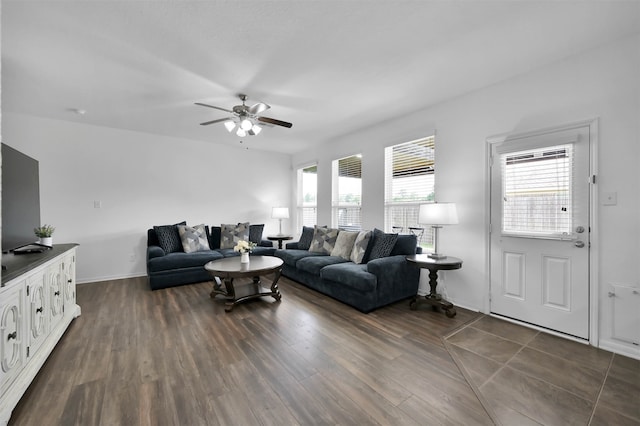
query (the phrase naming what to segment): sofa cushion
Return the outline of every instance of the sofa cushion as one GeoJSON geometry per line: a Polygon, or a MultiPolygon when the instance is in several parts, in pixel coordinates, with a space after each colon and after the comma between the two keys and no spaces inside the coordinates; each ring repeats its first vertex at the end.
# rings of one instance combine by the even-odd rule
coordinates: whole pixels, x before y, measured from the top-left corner
{"type": "Polygon", "coordinates": [[[390,254],[391,256],[396,255],[412,255],[416,253],[417,243],[417,236],[412,234],[404,234],[402,235],[398,235],[397,240],[390,254]]]}
{"type": "Polygon", "coordinates": [[[249,235],[248,237],[250,242],[255,242],[253,243],[259,244],[262,242],[262,238],[264,226],[264,224],[251,224],[249,227],[249,235]]]}
{"type": "Polygon", "coordinates": [[[329,228],[325,227],[321,227],[315,226],[314,231],[313,239],[310,246],[309,251],[312,252],[318,252],[326,254],[330,254],[335,244],[339,231],[338,229],[329,228]]]}
{"type": "Polygon", "coordinates": [[[367,261],[383,257],[386,257],[390,255],[398,238],[398,234],[388,234],[378,229],[374,229],[373,234],[373,238],[371,250],[367,261]]]}
{"type": "Polygon", "coordinates": [[[310,256],[300,259],[296,264],[297,269],[314,275],[320,276],[320,270],[326,266],[341,263],[347,262],[348,261],[338,256],[310,256]]]}
{"type": "Polygon", "coordinates": [[[364,293],[374,291],[377,285],[377,279],[375,275],[367,271],[367,264],[355,264],[351,262],[329,265],[323,268],[320,273],[321,279],[332,281],[364,293]]]}
{"type": "Polygon", "coordinates": [[[149,272],[154,272],[179,269],[194,267],[204,267],[205,264],[210,261],[223,258],[223,255],[215,251],[210,250],[191,253],[178,252],[170,253],[164,256],[149,259],[147,264],[149,272]]]}
{"type": "Polygon", "coordinates": [[[367,249],[370,243],[372,236],[372,231],[360,231],[354,243],[352,251],[350,255],[350,260],[356,264],[360,264],[363,263],[367,249]]]}
{"type": "Polygon", "coordinates": [[[356,239],[359,234],[359,232],[340,230],[337,237],[335,245],[330,254],[332,256],[338,256],[343,258],[346,260],[350,260],[352,250],[356,239]]]}
{"type": "Polygon", "coordinates": [[[327,256],[322,253],[317,253],[311,252],[307,250],[291,249],[277,249],[274,255],[282,259],[285,264],[292,267],[296,267],[297,262],[301,259],[308,257],[315,256],[327,256]]]}
{"type": "Polygon", "coordinates": [[[309,250],[311,244],[313,239],[314,233],[314,228],[312,227],[303,226],[301,235],[297,244],[297,248],[301,250],[309,250]]]}
{"type": "Polygon", "coordinates": [[[230,224],[221,224],[221,237],[220,248],[224,249],[229,248],[233,248],[238,242],[242,240],[247,241],[249,238],[249,224],[247,221],[246,223],[230,224]]]}
{"type": "Polygon", "coordinates": [[[155,226],[153,227],[157,237],[159,246],[166,252],[164,253],[182,252],[183,248],[177,226],[180,225],[186,225],[186,220],[177,224],[171,225],[167,225],[155,226]]]}
{"type": "Polygon", "coordinates": [[[186,225],[178,225],[178,229],[184,253],[189,253],[206,250],[210,250],[209,244],[207,238],[207,233],[205,229],[205,225],[201,224],[193,227],[186,225]]]}

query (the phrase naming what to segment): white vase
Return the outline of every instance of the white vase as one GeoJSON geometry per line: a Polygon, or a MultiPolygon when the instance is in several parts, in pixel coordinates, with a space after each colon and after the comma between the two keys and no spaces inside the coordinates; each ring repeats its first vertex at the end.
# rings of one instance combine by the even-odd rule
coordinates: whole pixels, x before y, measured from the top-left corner
{"type": "Polygon", "coordinates": [[[46,246],[51,247],[53,246],[52,239],[52,237],[41,237],[39,243],[46,246]]]}
{"type": "Polygon", "coordinates": [[[240,262],[243,263],[249,263],[249,252],[243,252],[245,253],[241,253],[240,258],[240,262]]]}

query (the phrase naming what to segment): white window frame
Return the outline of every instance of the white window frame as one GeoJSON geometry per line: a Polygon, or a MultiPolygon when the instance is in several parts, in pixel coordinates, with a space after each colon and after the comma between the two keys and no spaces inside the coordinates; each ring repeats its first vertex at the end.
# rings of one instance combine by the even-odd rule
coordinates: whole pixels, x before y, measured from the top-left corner
{"type": "Polygon", "coordinates": [[[296,219],[297,223],[297,229],[302,229],[303,226],[314,226],[317,222],[317,195],[318,190],[317,181],[317,164],[312,164],[307,166],[298,168],[297,173],[297,215],[296,219]],[[313,174],[305,171],[315,169],[316,180],[315,184],[314,193],[310,195],[313,197],[313,201],[308,201],[308,193],[306,193],[305,188],[309,191],[311,182],[305,182],[305,175],[309,175],[313,174]]]}
{"type": "MultiPolygon", "coordinates": [[[[348,156],[332,161],[332,227],[349,230],[360,230],[362,227],[362,211],[361,207],[362,201],[362,157],[360,153],[348,156]],[[352,187],[356,192],[356,194],[340,192],[345,190],[345,184],[349,184],[349,182],[341,179],[340,172],[340,164],[353,159],[359,159],[359,168],[354,161],[354,166],[345,165],[352,168],[346,173],[359,174],[359,188],[352,187]],[[353,195],[354,201],[350,202],[343,198],[347,195],[353,195]],[[348,217],[348,219],[343,218],[348,217]]],[[[353,180],[350,184],[357,185],[353,180]]]]}
{"type": "Polygon", "coordinates": [[[419,206],[424,203],[433,202],[435,198],[435,134],[419,139],[385,147],[385,183],[384,226],[386,232],[413,234],[418,237],[418,245],[428,248],[433,246],[433,232],[432,228],[417,223],[419,206]],[[404,196],[398,195],[403,191],[413,191],[409,194],[404,196]],[[406,168],[405,173],[401,173],[400,168],[406,168]],[[400,154],[404,154],[401,158],[400,154]]]}

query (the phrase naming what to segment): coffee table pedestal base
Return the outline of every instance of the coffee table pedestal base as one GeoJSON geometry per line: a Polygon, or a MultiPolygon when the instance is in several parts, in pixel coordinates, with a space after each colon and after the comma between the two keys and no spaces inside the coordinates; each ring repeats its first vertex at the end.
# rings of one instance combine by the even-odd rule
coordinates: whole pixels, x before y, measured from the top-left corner
{"type": "Polygon", "coordinates": [[[266,296],[272,296],[276,301],[280,301],[282,297],[277,285],[280,275],[280,271],[277,271],[273,280],[270,288],[262,287],[260,277],[253,277],[253,282],[239,284],[234,284],[234,278],[224,278],[224,289],[220,277],[214,277],[213,289],[209,297],[214,298],[218,295],[224,296],[227,300],[225,304],[225,311],[230,312],[236,305],[245,301],[266,296]]]}

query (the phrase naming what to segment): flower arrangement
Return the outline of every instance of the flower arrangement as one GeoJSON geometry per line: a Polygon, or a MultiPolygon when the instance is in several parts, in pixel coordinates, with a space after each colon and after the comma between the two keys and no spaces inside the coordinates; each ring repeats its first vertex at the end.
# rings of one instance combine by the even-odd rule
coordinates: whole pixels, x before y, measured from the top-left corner
{"type": "Polygon", "coordinates": [[[234,251],[242,253],[249,253],[256,247],[256,243],[248,241],[240,240],[237,244],[233,249],[234,251]]]}
{"type": "Polygon", "coordinates": [[[37,237],[42,238],[50,238],[55,230],[55,227],[46,224],[39,227],[35,228],[34,227],[34,232],[37,237]]]}

